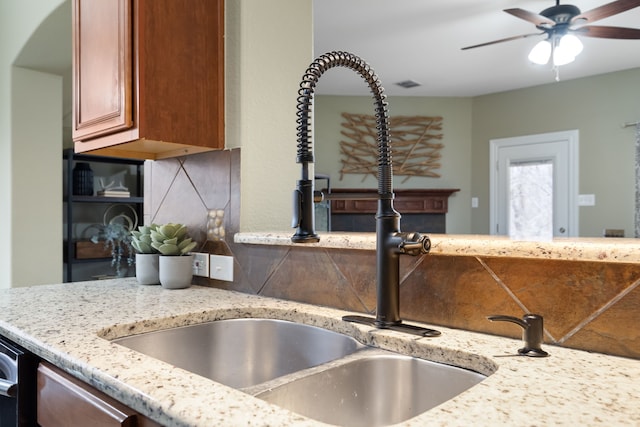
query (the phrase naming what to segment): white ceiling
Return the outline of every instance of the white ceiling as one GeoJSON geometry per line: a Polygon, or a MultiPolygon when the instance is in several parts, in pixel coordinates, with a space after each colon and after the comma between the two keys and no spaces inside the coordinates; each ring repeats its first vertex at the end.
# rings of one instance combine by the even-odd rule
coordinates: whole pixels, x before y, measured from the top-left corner
{"type": "MultiPolygon", "coordinates": [[[[424,96],[472,96],[555,82],[555,75],[550,66],[535,66],[527,60],[528,51],[545,36],[533,37],[462,51],[463,47],[517,35],[539,32],[534,25],[503,12],[506,8],[522,8],[536,13],[556,4],[551,0],[314,0],[314,52],[316,56],[334,50],[348,51],[359,56],[370,64],[380,78],[387,95],[424,96]],[[410,79],[419,82],[422,86],[410,89],[401,88],[394,83],[410,79]]],[[[614,40],[583,37],[584,50],[573,63],[560,67],[559,78],[565,80],[626,69],[640,67],[640,40],[614,40]]],[[[365,95],[369,93],[367,85],[352,71],[345,69],[335,69],[327,72],[319,81],[317,92],[321,94],[365,95]]],[[[598,21],[597,25],[604,25],[640,28],[640,6],[618,15],[598,21]]],[[[566,0],[584,12],[606,3],[610,0],[566,0]]]]}
{"type": "MultiPolygon", "coordinates": [[[[388,95],[429,96],[473,96],[554,82],[555,76],[549,66],[533,66],[527,59],[529,49],[544,36],[527,38],[464,51],[462,47],[512,36],[537,32],[532,24],[505,13],[503,9],[517,7],[537,13],[556,3],[551,0],[313,0],[315,56],[334,50],[349,51],[361,57],[375,69],[388,95]],[[409,79],[419,82],[422,86],[410,89],[399,88],[395,83],[409,79]]],[[[49,18],[19,55],[16,65],[67,75],[70,71],[71,51],[70,1],[66,0],[49,18]]],[[[560,79],[564,80],[632,68],[640,67],[640,40],[610,40],[584,37],[584,50],[573,63],[560,68],[560,79]]],[[[353,71],[337,68],[326,73],[319,82],[317,93],[330,94],[368,95],[368,88],[353,71]]],[[[640,28],[640,7],[603,20],[597,24],[640,28]]],[[[586,11],[608,2],[608,0],[570,0],[572,4],[586,11]]]]}

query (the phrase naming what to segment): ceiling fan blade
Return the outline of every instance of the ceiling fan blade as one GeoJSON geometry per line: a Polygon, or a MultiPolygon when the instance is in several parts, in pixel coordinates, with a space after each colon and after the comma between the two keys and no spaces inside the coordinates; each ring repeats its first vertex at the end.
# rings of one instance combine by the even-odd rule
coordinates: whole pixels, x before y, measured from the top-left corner
{"type": "Polygon", "coordinates": [[[618,0],[613,2],[612,2],[579,14],[571,19],[571,24],[578,24],[582,23],[585,24],[594,22],[605,18],[634,8],[640,6],[640,0],[618,0]]]}
{"type": "Polygon", "coordinates": [[[510,9],[505,9],[504,12],[508,13],[514,16],[529,22],[537,26],[543,26],[549,28],[555,25],[555,21],[552,20],[546,17],[520,8],[512,8],[510,9]]]}
{"type": "Polygon", "coordinates": [[[534,36],[538,36],[546,33],[544,32],[540,32],[542,33],[534,33],[515,36],[510,37],[492,41],[475,45],[464,47],[460,49],[462,50],[466,50],[490,45],[509,41],[534,36]]]}
{"type": "Polygon", "coordinates": [[[640,39],[640,29],[620,27],[604,26],[585,26],[573,31],[574,32],[581,36],[599,38],[622,39],[640,39]]]}

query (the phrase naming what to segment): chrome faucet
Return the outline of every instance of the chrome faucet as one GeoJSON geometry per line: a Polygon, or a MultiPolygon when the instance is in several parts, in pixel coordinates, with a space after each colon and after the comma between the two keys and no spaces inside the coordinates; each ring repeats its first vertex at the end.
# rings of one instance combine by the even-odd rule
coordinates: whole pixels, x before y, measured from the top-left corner
{"type": "Polygon", "coordinates": [[[306,71],[300,84],[297,101],[297,162],[302,165],[301,179],[297,181],[297,187],[294,193],[294,212],[292,226],[297,229],[291,240],[295,243],[311,243],[320,241],[315,231],[314,194],[314,183],[310,171],[310,166],[314,161],[310,122],[310,114],[314,91],[320,77],[326,70],[339,66],[348,68],[358,73],[369,86],[374,98],[378,145],[378,185],[376,223],[376,247],[377,309],[375,319],[363,316],[345,316],[343,320],[373,325],[378,328],[399,330],[423,336],[436,336],[441,334],[437,331],[401,323],[399,302],[399,256],[403,254],[416,255],[428,253],[431,245],[429,237],[416,233],[401,233],[400,228],[400,215],[393,207],[393,179],[387,103],[383,88],[377,76],[370,66],[360,58],[348,52],[329,52],[315,59],[306,71]]]}

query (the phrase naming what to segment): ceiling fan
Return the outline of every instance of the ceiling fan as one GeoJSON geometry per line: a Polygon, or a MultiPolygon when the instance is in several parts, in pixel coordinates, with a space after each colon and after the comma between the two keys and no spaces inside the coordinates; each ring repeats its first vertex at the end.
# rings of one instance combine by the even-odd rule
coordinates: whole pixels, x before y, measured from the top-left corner
{"type": "Polygon", "coordinates": [[[582,49],[582,44],[577,36],[616,39],[640,39],[640,29],[608,26],[588,25],[599,20],[615,15],[640,6],[640,0],[617,0],[584,12],[574,5],[562,4],[556,0],[556,5],[548,8],[538,14],[519,8],[504,9],[504,12],[534,24],[540,32],[514,36],[461,48],[464,50],[476,48],[518,39],[546,34],[547,38],[536,45],[529,54],[529,58],[533,63],[546,64],[553,55],[553,66],[563,65],[573,61],[582,49]]]}

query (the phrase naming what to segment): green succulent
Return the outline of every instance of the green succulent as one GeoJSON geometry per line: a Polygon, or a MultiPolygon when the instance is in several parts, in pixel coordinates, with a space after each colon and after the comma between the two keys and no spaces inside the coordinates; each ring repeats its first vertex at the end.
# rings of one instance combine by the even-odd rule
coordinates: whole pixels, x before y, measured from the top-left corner
{"type": "Polygon", "coordinates": [[[150,230],[151,240],[151,246],[157,250],[161,255],[183,255],[194,249],[197,244],[188,235],[188,231],[186,226],[182,224],[167,223],[168,224],[157,226],[155,230],[150,230]]]}
{"type": "Polygon", "coordinates": [[[156,231],[159,226],[155,224],[152,224],[148,226],[139,226],[138,229],[131,232],[131,244],[137,253],[144,254],[152,254],[160,252],[150,244],[152,243],[151,231],[156,231]]]}

